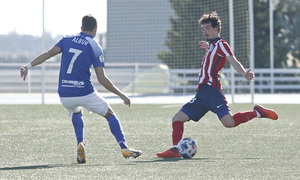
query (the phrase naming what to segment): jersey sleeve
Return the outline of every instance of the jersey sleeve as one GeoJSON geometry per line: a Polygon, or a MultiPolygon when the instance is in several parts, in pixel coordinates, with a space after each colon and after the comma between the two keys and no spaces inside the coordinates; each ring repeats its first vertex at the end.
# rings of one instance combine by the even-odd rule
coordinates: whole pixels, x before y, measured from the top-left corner
{"type": "Polygon", "coordinates": [[[63,50],[63,38],[55,45],[58,46],[61,50],[62,52],[63,50]]]}
{"type": "Polygon", "coordinates": [[[96,41],[90,38],[88,40],[90,43],[91,48],[90,49],[91,57],[93,66],[95,67],[99,67],[100,66],[104,67],[104,56],[102,48],[96,41]]]}
{"type": "Polygon", "coordinates": [[[223,57],[227,57],[233,55],[232,51],[230,47],[227,42],[223,41],[222,40],[219,44],[220,48],[220,51],[218,53],[223,57]]]}

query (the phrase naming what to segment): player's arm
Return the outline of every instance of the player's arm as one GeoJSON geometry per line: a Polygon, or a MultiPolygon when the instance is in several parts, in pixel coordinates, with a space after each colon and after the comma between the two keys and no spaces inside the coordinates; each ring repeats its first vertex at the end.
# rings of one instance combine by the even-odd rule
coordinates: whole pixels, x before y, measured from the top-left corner
{"type": "Polygon", "coordinates": [[[106,89],[117,95],[123,100],[126,105],[130,106],[131,103],[129,97],[127,96],[114,85],[106,75],[105,72],[104,67],[100,66],[95,68],[96,75],[99,83],[103,85],[106,89]]]}
{"type": "Polygon", "coordinates": [[[32,61],[26,65],[24,65],[22,66],[20,71],[21,75],[21,76],[25,82],[26,77],[28,73],[28,69],[30,68],[38,65],[41,64],[50,58],[60,53],[61,51],[61,50],[58,46],[54,46],[53,48],[48,51],[47,51],[43,53],[37,57],[32,61]]]}
{"type": "Polygon", "coordinates": [[[237,72],[248,80],[253,81],[254,77],[254,73],[250,71],[252,70],[250,69],[247,71],[246,72],[242,64],[238,61],[234,55],[230,55],[232,56],[228,56],[227,59],[237,72]]]}

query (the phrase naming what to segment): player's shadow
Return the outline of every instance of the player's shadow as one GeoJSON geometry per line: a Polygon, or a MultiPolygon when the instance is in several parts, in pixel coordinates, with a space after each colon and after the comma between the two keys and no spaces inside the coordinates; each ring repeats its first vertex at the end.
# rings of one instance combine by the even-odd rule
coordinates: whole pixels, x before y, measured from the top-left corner
{"type": "Polygon", "coordinates": [[[21,170],[36,169],[45,169],[52,168],[55,166],[49,165],[37,165],[33,166],[22,166],[10,167],[6,167],[0,168],[0,170],[21,170]]]}
{"type": "Polygon", "coordinates": [[[213,161],[209,158],[193,158],[189,159],[179,158],[157,158],[157,159],[145,161],[136,161],[134,162],[141,163],[148,163],[163,162],[170,162],[185,161],[203,161],[208,162],[213,161]]]}
{"type": "MultiPolygon", "coordinates": [[[[159,158],[152,160],[138,161],[138,160],[134,162],[138,163],[148,163],[165,162],[170,162],[187,161],[197,161],[210,162],[214,162],[219,161],[224,159],[220,158],[193,158],[189,159],[179,158],[159,158]]],[[[242,158],[240,159],[249,160],[256,160],[261,158],[242,158]]]]}
{"type": "MultiPolygon", "coordinates": [[[[69,164],[57,164],[41,165],[24,166],[7,167],[4,167],[0,168],[0,171],[11,170],[23,170],[40,169],[45,169],[56,168],[67,167],[69,168],[81,166],[97,167],[102,166],[107,166],[107,164],[82,164],[76,163],[73,163],[69,164]]],[[[122,164],[127,166],[130,165],[134,165],[132,164],[128,163],[126,164],[122,164]]]]}
{"type": "Polygon", "coordinates": [[[50,165],[40,165],[24,166],[20,166],[10,167],[6,167],[0,168],[0,172],[2,170],[22,170],[37,169],[46,169],[60,167],[64,167],[68,166],[70,167],[78,165],[78,164],[54,164],[50,165]]]}

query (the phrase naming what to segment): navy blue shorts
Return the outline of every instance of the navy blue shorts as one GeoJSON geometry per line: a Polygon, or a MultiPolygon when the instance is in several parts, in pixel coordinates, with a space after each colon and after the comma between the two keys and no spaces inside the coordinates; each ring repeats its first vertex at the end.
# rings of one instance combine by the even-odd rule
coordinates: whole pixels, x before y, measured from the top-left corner
{"type": "Polygon", "coordinates": [[[220,89],[213,87],[212,87],[206,84],[204,84],[200,86],[198,91],[195,97],[193,98],[181,108],[181,111],[188,115],[189,119],[195,121],[199,121],[208,111],[212,111],[213,113],[217,114],[219,119],[220,119],[224,116],[231,113],[227,104],[227,102],[223,93],[218,90],[220,89]]]}

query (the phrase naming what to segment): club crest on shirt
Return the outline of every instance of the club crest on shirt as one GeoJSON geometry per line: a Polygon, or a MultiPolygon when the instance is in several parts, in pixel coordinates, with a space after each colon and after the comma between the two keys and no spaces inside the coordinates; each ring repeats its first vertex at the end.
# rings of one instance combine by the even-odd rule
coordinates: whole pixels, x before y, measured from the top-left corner
{"type": "Polygon", "coordinates": [[[104,63],[104,56],[102,55],[101,54],[99,58],[100,62],[104,63]]]}

